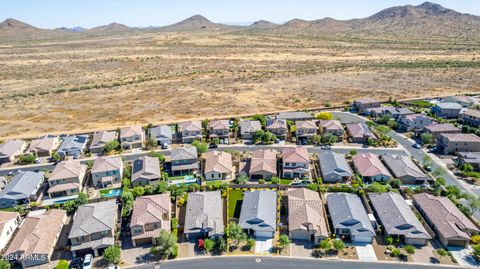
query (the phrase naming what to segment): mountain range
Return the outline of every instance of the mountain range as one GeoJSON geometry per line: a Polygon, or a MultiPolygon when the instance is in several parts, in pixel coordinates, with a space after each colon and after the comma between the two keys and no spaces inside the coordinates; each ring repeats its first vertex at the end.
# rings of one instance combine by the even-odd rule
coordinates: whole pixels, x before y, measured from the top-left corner
{"type": "Polygon", "coordinates": [[[42,29],[32,26],[14,19],[8,19],[0,24],[0,39],[6,40],[23,39],[37,39],[90,34],[111,34],[138,31],[183,32],[191,31],[226,32],[230,31],[261,32],[272,34],[308,35],[323,36],[374,37],[415,38],[431,37],[436,38],[447,38],[476,39],[480,38],[480,16],[460,13],[456,11],[431,2],[426,2],[416,6],[410,5],[391,7],[365,18],[346,20],[338,20],[331,18],[325,18],[311,21],[299,19],[294,19],[280,25],[264,20],[258,21],[248,26],[237,26],[215,23],[200,15],[196,15],[177,23],[161,27],[137,28],[132,28],[122,24],[114,23],[89,29],[84,29],[80,27],[70,28],[58,28],[54,30],[42,29]]]}

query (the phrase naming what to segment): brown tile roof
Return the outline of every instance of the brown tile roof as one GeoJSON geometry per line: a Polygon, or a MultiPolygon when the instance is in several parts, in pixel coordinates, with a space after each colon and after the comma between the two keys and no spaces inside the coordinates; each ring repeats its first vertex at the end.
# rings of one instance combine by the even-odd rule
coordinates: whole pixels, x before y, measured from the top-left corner
{"type": "Polygon", "coordinates": [[[54,148],[58,143],[58,138],[56,137],[43,137],[45,138],[41,138],[33,140],[32,140],[28,149],[28,152],[33,152],[42,150],[45,151],[49,151],[54,149],[54,148]]]}
{"type": "Polygon", "coordinates": [[[188,122],[183,122],[179,124],[181,132],[182,131],[197,131],[202,130],[202,126],[201,121],[190,121],[188,122]]]}
{"type": "Polygon", "coordinates": [[[145,224],[161,222],[161,229],[165,230],[170,231],[171,211],[171,202],[170,193],[165,193],[156,195],[142,196],[137,198],[134,203],[130,225],[132,227],[138,225],[144,226],[145,224]],[[163,217],[165,213],[167,217],[165,220],[163,217]]]}
{"type": "Polygon", "coordinates": [[[225,173],[232,173],[234,172],[232,162],[232,157],[229,153],[221,151],[210,151],[205,153],[204,152],[203,156],[205,159],[205,165],[204,172],[206,173],[210,172],[225,173]]]}
{"type": "Polygon", "coordinates": [[[18,212],[0,211],[0,234],[3,234],[3,229],[6,223],[7,223],[13,219],[14,219],[20,216],[18,212]]]}
{"type": "Polygon", "coordinates": [[[301,128],[308,129],[317,129],[316,121],[312,120],[308,120],[306,121],[296,121],[295,124],[297,129],[301,128]]]}
{"type": "Polygon", "coordinates": [[[216,130],[230,129],[229,128],[229,120],[213,120],[209,122],[209,129],[216,130]]]}
{"type": "Polygon", "coordinates": [[[85,171],[87,167],[87,166],[80,163],[80,161],[72,160],[68,160],[70,161],[64,161],[56,165],[56,166],[52,172],[48,179],[48,181],[50,181],[69,178],[76,177],[80,177],[85,171]]]}
{"type": "Polygon", "coordinates": [[[35,254],[51,253],[57,241],[57,237],[66,220],[66,210],[51,209],[43,213],[34,211],[30,212],[21,225],[18,232],[5,253],[15,253],[18,251],[23,253],[24,255],[35,254]]]}
{"type": "Polygon", "coordinates": [[[310,161],[308,152],[307,148],[303,147],[287,147],[283,148],[282,153],[283,162],[289,162],[301,163],[305,162],[309,163],[310,161]]]}
{"type": "Polygon", "coordinates": [[[476,231],[476,234],[480,232],[478,228],[446,197],[438,197],[425,193],[421,193],[413,196],[414,200],[437,229],[444,238],[461,237],[468,239],[470,238],[469,230],[476,231]]]}
{"type": "Polygon", "coordinates": [[[456,127],[452,124],[448,123],[440,124],[435,123],[425,126],[425,129],[431,132],[449,132],[456,131],[460,131],[462,130],[456,127]]]}
{"type": "Polygon", "coordinates": [[[123,164],[121,157],[100,157],[96,159],[95,160],[94,164],[91,170],[92,173],[98,173],[120,169],[122,168],[123,164]]]}
{"type": "Polygon", "coordinates": [[[260,149],[262,150],[257,150],[252,153],[252,156],[250,164],[250,174],[253,173],[264,171],[270,172],[271,173],[276,174],[277,170],[277,159],[276,157],[278,153],[277,151],[269,149],[260,149]]]}
{"type": "Polygon", "coordinates": [[[109,142],[114,141],[117,137],[117,133],[114,131],[100,131],[102,132],[97,132],[93,134],[92,142],[91,143],[90,148],[95,147],[102,147],[109,142]]]}
{"type": "Polygon", "coordinates": [[[467,110],[462,114],[470,116],[477,118],[480,118],[480,110],[469,109],[467,110]]]}
{"type": "Polygon", "coordinates": [[[288,207],[289,231],[302,230],[308,231],[315,228],[315,235],[320,236],[328,237],[327,223],[324,216],[324,211],[323,204],[318,193],[304,188],[299,189],[287,189],[288,203],[288,207]]]}
{"type": "Polygon", "coordinates": [[[120,137],[122,138],[126,138],[138,135],[142,136],[143,134],[143,130],[141,126],[131,126],[129,127],[125,127],[120,129],[120,137]]]}
{"type": "Polygon", "coordinates": [[[352,158],[354,166],[360,175],[368,177],[379,175],[381,174],[391,176],[390,172],[388,170],[382,163],[376,154],[368,153],[363,153],[354,156],[352,158]]]}
{"type": "Polygon", "coordinates": [[[48,191],[48,193],[53,193],[70,190],[75,189],[81,190],[81,185],[77,183],[65,183],[63,184],[58,184],[49,188],[48,191]]]}
{"type": "Polygon", "coordinates": [[[266,129],[286,129],[287,127],[287,125],[286,120],[278,119],[275,119],[267,121],[266,129]]]}
{"type": "Polygon", "coordinates": [[[443,137],[449,141],[452,142],[480,142],[480,137],[476,135],[472,134],[458,133],[447,134],[449,133],[445,134],[441,134],[441,137],[443,137]]]}
{"type": "Polygon", "coordinates": [[[319,124],[322,129],[324,128],[328,130],[343,130],[343,127],[340,121],[336,120],[320,120],[320,122],[319,124]]]}
{"type": "Polygon", "coordinates": [[[371,98],[363,98],[355,100],[355,103],[368,104],[372,103],[376,103],[381,102],[377,99],[371,98]]]}

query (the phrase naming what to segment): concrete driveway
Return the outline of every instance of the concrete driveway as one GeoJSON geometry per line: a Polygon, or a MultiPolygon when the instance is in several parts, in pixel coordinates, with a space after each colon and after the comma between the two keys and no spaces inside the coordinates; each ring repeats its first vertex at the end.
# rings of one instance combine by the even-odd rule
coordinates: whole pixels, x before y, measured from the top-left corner
{"type": "Polygon", "coordinates": [[[477,263],[470,253],[472,253],[472,248],[469,246],[468,248],[464,248],[450,247],[448,249],[459,265],[465,267],[480,268],[480,264],[477,263]]]}
{"type": "Polygon", "coordinates": [[[255,253],[258,254],[262,254],[271,253],[273,250],[273,239],[271,238],[256,238],[255,241],[255,253]]]}
{"type": "Polygon", "coordinates": [[[359,260],[364,261],[377,261],[377,258],[372,244],[368,243],[355,243],[354,245],[356,249],[359,259],[359,260]]]}

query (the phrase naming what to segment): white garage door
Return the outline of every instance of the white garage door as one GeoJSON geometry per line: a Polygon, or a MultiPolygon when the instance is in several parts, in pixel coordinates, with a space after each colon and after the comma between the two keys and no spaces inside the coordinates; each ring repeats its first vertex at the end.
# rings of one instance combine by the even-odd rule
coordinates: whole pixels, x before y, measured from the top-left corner
{"type": "Polygon", "coordinates": [[[272,238],[273,236],[273,232],[259,231],[258,230],[255,234],[256,237],[261,238],[272,238]]]}
{"type": "Polygon", "coordinates": [[[373,238],[369,236],[354,236],[353,240],[354,242],[363,243],[371,243],[373,238]]]}

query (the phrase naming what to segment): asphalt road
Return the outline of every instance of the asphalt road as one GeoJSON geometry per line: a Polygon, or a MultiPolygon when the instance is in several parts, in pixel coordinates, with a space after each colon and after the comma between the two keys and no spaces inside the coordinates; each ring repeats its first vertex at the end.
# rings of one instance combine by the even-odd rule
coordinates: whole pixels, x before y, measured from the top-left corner
{"type": "Polygon", "coordinates": [[[158,268],[154,264],[138,266],[132,268],[139,269],[192,269],[197,268],[220,269],[243,269],[247,268],[256,269],[310,269],[314,268],[329,269],[349,269],[353,268],[358,269],[429,269],[440,268],[439,266],[429,265],[424,265],[401,263],[358,262],[340,261],[330,261],[307,259],[297,259],[277,257],[217,257],[213,258],[206,258],[183,260],[177,260],[160,263],[158,268]]]}

